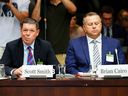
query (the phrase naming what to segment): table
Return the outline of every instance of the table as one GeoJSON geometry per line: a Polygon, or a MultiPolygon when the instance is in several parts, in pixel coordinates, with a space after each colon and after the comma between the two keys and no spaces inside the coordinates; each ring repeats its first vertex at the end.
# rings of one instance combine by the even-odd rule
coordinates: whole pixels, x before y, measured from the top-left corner
{"type": "Polygon", "coordinates": [[[128,92],[128,79],[115,79],[97,80],[88,80],[84,79],[62,80],[49,80],[38,79],[34,80],[0,80],[0,96],[127,96],[128,92]]]}

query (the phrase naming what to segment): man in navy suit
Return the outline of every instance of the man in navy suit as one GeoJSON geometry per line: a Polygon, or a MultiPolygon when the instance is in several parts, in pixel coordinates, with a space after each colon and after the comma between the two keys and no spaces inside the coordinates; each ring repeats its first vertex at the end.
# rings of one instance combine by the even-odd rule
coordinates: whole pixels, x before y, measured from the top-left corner
{"type": "Polygon", "coordinates": [[[39,25],[37,21],[33,19],[29,18],[26,18],[21,24],[21,38],[18,39],[7,43],[2,59],[2,63],[5,64],[5,71],[6,75],[12,75],[16,76],[19,80],[24,79],[26,78],[22,77],[21,78],[22,72],[22,65],[28,64],[27,63],[27,59],[29,51],[28,51],[27,47],[31,45],[33,57],[33,61],[34,61],[36,65],[38,61],[39,61],[46,65],[51,64],[56,66],[58,63],[57,58],[56,58],[53,50],[50,43],[46,41],[42,40],[38,38],[37,37],[39,33],[39,25]]]}
{"type": "Polygon", "coordinates": [[[100,16],[96,13],[94,12],[90,12],[86,14],[83,19],[83,28],[86,34],[87,35],[76,39],[70,40],[69,45],[67,50],[66,63],[66,69],[67,73],[74,74],[82,75],[79,73],[84,72],[91,72],[93,71],[93,67],[92,67],[94,63],[93,60],[93,49],[94,43],[92,41],[96,40],[99,52],[100,64],[108,64],[106,65],[112,64],[116,64],[120,63],[121,64],[126,63],[125,58],[123,52],[121,48],[121,46],[118,40],[112,38],[106,37],[101,35],[102,25],[100,16]]]}

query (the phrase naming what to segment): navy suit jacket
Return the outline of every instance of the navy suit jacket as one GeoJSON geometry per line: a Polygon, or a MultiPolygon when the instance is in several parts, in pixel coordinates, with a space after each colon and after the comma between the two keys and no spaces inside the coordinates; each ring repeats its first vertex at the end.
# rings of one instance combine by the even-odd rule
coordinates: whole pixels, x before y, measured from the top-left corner
{"type": "MultiPolygon", "coordinates": [[[[67,73],[73,74],[77,74],[79,72],[88,72],[90,68],[90,61],[89,52],[87,40],[86,36],[84,36],[79,38],[71,40],[70,39],[69,45],[67,50],[66,63],[66,69],[67,73]]],[[[117,64],[117,60],[115,50],[116,48],[118,51],[119,63],[121,64],[126,63],[123,51],[122,50],[120,43],[118,40],[102,36],[102,64],[117,64]],[[106,61],[106,53],[107,55],[110,51],[114,56],[114,62],[110,62],[106,61]]]]}
{"type": "MultiPolygon", "coordinates": [[[[4,64],[5,64],[5,71],[6,75],[11,75],[10,73],[13,68],[18,68],[22,66],[23,65],[24,51],[23,43],[21,38],[10,42],[6,44],[6,47],[3,55],[2,58],[1,62],[4,64]]],[[[34,56],[36,64],[37,64],[38,60],[42,61],[44,63],[42,64],[49,65],[47,64],[57,65],[58,63],[57,59],[56,58],[53,50],[50,43],[46,41],[42,40],[38,38],[38,39],[35,40],[34,49],[34,56]]]]}

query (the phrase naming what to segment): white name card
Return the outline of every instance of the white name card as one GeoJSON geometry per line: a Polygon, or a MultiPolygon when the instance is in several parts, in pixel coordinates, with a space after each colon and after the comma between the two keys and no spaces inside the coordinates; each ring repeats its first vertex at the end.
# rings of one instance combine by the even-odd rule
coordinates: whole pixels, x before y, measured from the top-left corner
{"type": "Polygon", "coordinates": [[[97,73],[98,77],[103,77],[107,76],[105,77],[109,76],[108,77],[110,76],[113,77],[111,76],[115,77],[113,76],[117,77],[115,76],[119,77],[117,76],[124,77],[128,77],[128,64],[123,64],[119,65],[99,65],[98,68],[97,73]]]}
{"type": "Polygon", "coordinates": [[[22,70],[22,76],[25,77],[33,77],[31,76],[35,77],[33,76],[42,78],[44,77],[47,78],[53,78],[53,76],[55,73],[55,68],[54,70],[53,65],[23,65],[22,70]]]}

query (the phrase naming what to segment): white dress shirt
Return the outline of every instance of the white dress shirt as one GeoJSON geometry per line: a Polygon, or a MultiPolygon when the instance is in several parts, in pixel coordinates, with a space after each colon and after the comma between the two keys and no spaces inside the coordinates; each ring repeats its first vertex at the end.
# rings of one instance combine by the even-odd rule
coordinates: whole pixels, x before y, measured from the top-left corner
{"type": "MultiPolygon", "coordinates": [[[[93,40],[95,40],[87,36],[87,39],[89,51],[90,62],[90,66],[94,65],[93,64],[93,49],[94,43],[92,43],[93,40]]],[[[98,42],[97,43],[100,55],[100,60],[102,63],[102,57],[101,59],[102,53],[102,38],[101,40],[102,36],[101,35],[96,39],[94,39],[98,42]]],[[[91,72],[91,68],[90,71],[88,72],[91,72]]]]}
{"type": "MultiPolygon", "coordinates": [[[[28,48],[27,50],[28,45],[27,45],[24,43],[23,42],[24,48],[24,52],[23,65],[27,65],[27,64],[28,52],[29,54],[28,48]]],[[[36,42],[34,42],[30,45],[29,46],[31,46],[32,50],[31,49],[33,57],[34,57],[34,43],[36,42]]],[[[32,59],[35,61],[35,58],[32,59]]]]}

